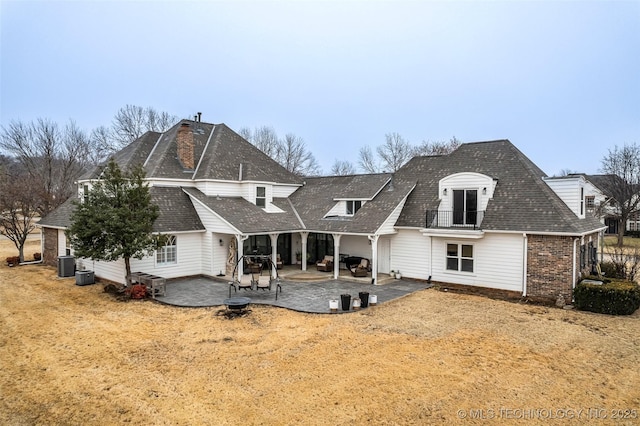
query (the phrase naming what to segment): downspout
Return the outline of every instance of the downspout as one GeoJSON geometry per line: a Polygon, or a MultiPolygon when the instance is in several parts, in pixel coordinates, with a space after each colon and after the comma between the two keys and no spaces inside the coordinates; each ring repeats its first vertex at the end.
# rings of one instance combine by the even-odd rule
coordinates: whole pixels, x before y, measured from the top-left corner
{"type": "Polygon", "coordinates": [[[577,242],[579,238],[580,237],[576,237],[575,239],[574,237],[573,251],[572,270],[573,268],[572,279],[572,289],[575,288],[575,283],[577,279],[576,260],[577,246],[577,242]]]}
{"type": "Polygon", "coordinates": [[[528,237],[526,233],[523,233],[523,278],[522,276],[523,282],[523,297],[527,297],[527,285],[528,263],[528,237]]]}
{"type": "Polygon", "coordinates": [[[372,257],[371,268],[372,284],[377,285],[377,278],[378,258],[377,260],[378,253],[378,249],[377,245],[378,243],[379,235],[375,234],[376,235],[368,235],[369,240],[372,248],[372,257]]]}

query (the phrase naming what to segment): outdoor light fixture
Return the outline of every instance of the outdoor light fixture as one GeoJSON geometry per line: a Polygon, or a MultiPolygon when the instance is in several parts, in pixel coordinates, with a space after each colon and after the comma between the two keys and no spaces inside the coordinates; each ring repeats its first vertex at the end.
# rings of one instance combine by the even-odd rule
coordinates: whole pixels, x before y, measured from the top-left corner
{"type": "Polygon", "coordinates": [[[446,196],[447,194],[447,190],[445,187],[443,190],[443,195],[446,196]]]}
{"type": "Polygon", "coordinates": [[[224,243],[222,239],[219,239],[219,245],[222,246],[224,245],[224,243]]]}
{"type": "Polygon", "coordinates": [[[487,189],[485,186],[482,191],[482,194],[485,195],[487,194],[487,189]]]}

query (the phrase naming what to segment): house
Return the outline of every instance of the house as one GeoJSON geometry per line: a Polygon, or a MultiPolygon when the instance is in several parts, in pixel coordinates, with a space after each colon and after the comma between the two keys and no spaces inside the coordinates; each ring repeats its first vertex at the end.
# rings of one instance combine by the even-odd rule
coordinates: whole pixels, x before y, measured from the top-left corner
{"type": "MultiPolygon", "coordinates": [[[[594,215],[606,226],[605,234],[618,235],[619,213],[609,189],[611,185],[615,185],[621,179],[615,175],[589,175],[581,173],[573,173],[565,176],[545,178],[545,182],[566,202],[575,214],[581,217],[587,214],[594,215]]],[[[631,231],[640,230],[640,219],[637,213],[633,213],[627,221],[625,231],[631,231]]],[[[621,181],[619,185],[625,185],[621,181]]]]}
{"type": "MultiPolygon", "coordinates": [[[[576,211],[569,199],[554,191],[545,174],[508,140],[464,144],[449,155],[415,157],[394,174],[389,173],[320,177],[299,177],[290,173],[223,124],[211,124],[198,121],[183,120],[164,134],[149,132],[113,156],[121,168],[140,163],[145,168],[153,200],[161,209],[153,231],[170,235],[169,242],[151,257],[131,260],[133,269],[171,278],[195,275],[213,276],[232,273],[236,260],[245,254],[279,255],[285,264],[299,263],[302,270],[325,255],[363,257],[371,260],[370,280],[376,285],[379,275],[399,269],[404,277],[510,291],[520,295],[554,300],[560,295],[571,301],[573,285],[591,269],[604,227],[596,218],[576,211]]],[[[70,200],[41,221],[44,262],[54,265],[58,256],[74,252],[67,244],[65,235],[73,205],[70,200]]],[[[125,282],[123,262],[101,262],[81,258],[82,266],[95,271],[96,276],[118,282],[125,282]]],[[[77,181],[79,199],[99,176],[99,169],[77,181]]],[[[337,279],[341,262],[335,261],[332,276],[337,279]]]]}

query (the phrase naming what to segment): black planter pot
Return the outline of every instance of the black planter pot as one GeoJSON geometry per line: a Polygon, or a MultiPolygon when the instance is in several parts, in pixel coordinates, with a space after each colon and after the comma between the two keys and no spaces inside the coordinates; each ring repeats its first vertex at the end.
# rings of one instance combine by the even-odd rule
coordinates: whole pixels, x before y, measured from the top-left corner
{"type": "Polygon", "coordinates": [[[339,297],[341,297],[342,310],[344,311],[348,311],[350,310],[351,300],[351,295],[349,294],[343,294],[339,297]]]}
{"type": "Polygon", "coordinates": [[[369,293],[367,292],[359,292],[359,297],[361,301],[361,307],[364,308],[368,307],[369,299],[369,293]]]}

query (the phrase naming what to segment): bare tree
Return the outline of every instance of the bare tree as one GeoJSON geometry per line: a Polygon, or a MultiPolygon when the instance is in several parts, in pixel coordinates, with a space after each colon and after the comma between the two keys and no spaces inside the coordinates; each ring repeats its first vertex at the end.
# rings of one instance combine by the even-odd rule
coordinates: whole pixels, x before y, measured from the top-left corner
{"type": "Polygon", "coordinates": [[[105,126],[100,126],[91,130],[90,138],[93,149],[91,153],[91,162],[96,165],[107,159],[108,157],[116,152],[116,147],[113,141],[113,137],[109,128],[105,126]]]}
{"type": "Polygon", "coordinates": [[[267,126],[256,127],[253,131],[247,127],[242,127],[238,132],[240,135],[267,155],[291,172],[298,175],[318,175],[321,169],[313,154],[307,149],[306,142],[300,137],[291,133],[286,134],[284,138],[278,138],[277,133],[273,127],[267,126]]]}
{"type": "Polygon", "coordinates": [[[640,203],[640,147],[635,144],[624,145],[621,149],[616,145],[613,150],[609,149],[608,154],[603,158],[601,170],[606,176],[603,182],[605,192],[612,197],[611,204],[614,206],[618,221],[618,234],[617,243],[620,248],[623,244],[623,239],[626,228],[627,221],[632,214],[638,211],[640,203]]]}
{"type": "Polygon", "coordinates": [[[454,136],[448,141],[424,141],[414,149],[414,155],[419,156],[425,156],[444,155],[448,154],[452,152],[459,147],[462,143],[454,136]]]}
{"type": "Polygon", "coordinates": [[[330,174],[332,175],[339,176],[352,175],[356,173],[355,166],[350,162],[346,160],[337,160],[337,158],[332,166],[330,174]]]}
{"type": "Polygon", "coordinates": [[[361,169],[368,173],[378,173],[381,171],[381,167],[369,146],[365,146],[360,149],[359,154],[359,159],[358,163],[361,169]]]}
{"type": "Polygon", "coordinates": [[[281,165],[291,172],[297,175],[318,175],[320,172],[320,167],[317,161],[311,152],[307,150],[305,141],[300,137],[289,132],[280,143],[280,147],[277,153],[276,159],[281,165]]]}
{"type": "Polygon", "coordinates": [[[7,127],[2,127],[0,134],[0,148],[15,158],[28,175],[29,189],[37,198],[37,210],[41,215],[45,215],[64,202],[74,192],[74,182],[85,170],[91,150],[90,140],[77,126],[72,120],[61,131],[56,123],[46,119],[38,119],[31,122],[11,121],[7,127]]]}
{"type": "Polygon", "coordinates": [[[274,128],[269,126],[260,126],[262,127],[257,127],[252,131],[246,127],[241,128],[238,133],[268,156],[276,160],[279,151],[283,148],[281,143],[274,128]]]}
{"type": "Polygon", "coordinates": [[[376,150],[383,163],[383,169],[386,171],[395,172],[413,157],[413,152],[414,150],[410,143],[403,138],[400,134],[393,132],[385,135],[385,143],[382,145],[377,147],[376,150]]]}
{"type": "Polygon", "coordinates": [[[116,150],[128,145],[148,131],[152,131],[163,132],[178,121],[178,117],[164,112],[159,112],[151,107],[144,108],[139,106],[131,105],[127,105],[119,109],[113,120],[111,128],[111,134],[116,150]]]}
{"type": "Polygon", "coordinates": [[[31,189],[29,183],[29,177],[26,172],[20,170],[8,161],[4,161],[0,167],[0,233],[13,242],[19,253],[20,262],[24,261],[24,247],[27,237],[35,228],[35,224],[34,219],[37,215],[37,200],[36,195],[31,189]]]}

